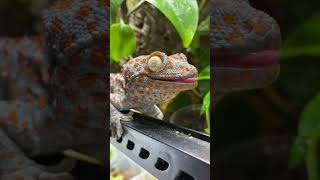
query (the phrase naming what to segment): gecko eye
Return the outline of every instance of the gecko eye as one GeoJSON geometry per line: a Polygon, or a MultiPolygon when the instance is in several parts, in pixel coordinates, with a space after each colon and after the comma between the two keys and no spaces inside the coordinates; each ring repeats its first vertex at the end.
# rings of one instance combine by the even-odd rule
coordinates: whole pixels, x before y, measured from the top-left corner
{"type": "Polygon", "coordinates": [[[160,57],[156,56],[152,56],[148,61],[148,66],[151,71],[156,72],[160,71],[162,68],[162,61],[160,57]]]}

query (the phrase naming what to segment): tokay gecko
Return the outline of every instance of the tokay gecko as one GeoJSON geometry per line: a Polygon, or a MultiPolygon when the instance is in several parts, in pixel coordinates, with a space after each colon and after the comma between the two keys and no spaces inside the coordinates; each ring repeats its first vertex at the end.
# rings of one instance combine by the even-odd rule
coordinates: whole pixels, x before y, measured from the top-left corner
{"type": "Polygon", "coordinates": [[[146,115],[159,119],[163,119],[163,115],[160,109],[155,105],[163,103],[175,97],[179,92],[192,89],[197,86],[197,69],[192,65],[188,63],[187,58],[184,54],[179,53],[168,56],[162,52],[157,51],[150,54],[137,57],[128,61],[127,63],[123,65],[121,73],[114,74],[110,73],[110,112],[111,118],[110,123],[111,133],[111,137],[121,138],[123,131],[121,125],[120,120],[131,120],[131,113],[127,114],[123,114],[119,111],[128,110],[132,108],[139,110],[146,115]]]}

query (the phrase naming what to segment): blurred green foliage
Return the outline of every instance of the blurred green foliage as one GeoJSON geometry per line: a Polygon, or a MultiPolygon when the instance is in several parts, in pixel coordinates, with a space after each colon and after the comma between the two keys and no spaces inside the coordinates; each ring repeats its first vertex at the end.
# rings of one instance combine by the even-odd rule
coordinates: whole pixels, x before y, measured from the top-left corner
{"type": "MultiPolygon", "coordinates": [[[[319,180],[320,176],[319,171],[319,164],[318,159],[319,153],[318,146],[320,138],[320,90],[318,94],[312,98],[308,104],[303,108],[301,115],[299,119],[298,131],[298,135],[292,148],[291,153],[291,166],[294,166],[300,163],[304,160],[306,161],[309,177],[310,180],[319,180]]],[[[317,62],[320,57],[320,15],[318,14],[309,19],[299,27],[294,32],[289,35],[284,45],[283,61],[292,61],[296,59],[295,57],[316,57],[317,62]]],[[[319,75],[317,78],[319,85],[319,75]]]]}
{"type": "Polygon", "coordinates": [[[112,24],[110,30],[111,35],[110,38],[111,49],[110,54],[111,57],[114,61],[119,62],[123,57],[130,56],[135,52],[136,48],[136,38],[133,30],[129,25],[122,23],[124,22],[119,22],[121,23],[112,24]]]}

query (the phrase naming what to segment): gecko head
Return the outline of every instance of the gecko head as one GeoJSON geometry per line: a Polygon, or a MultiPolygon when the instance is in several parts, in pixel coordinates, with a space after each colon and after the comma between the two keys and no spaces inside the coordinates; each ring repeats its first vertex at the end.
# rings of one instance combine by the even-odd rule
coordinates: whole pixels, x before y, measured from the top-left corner
{"type": "Polygon", "coordinates": [[[192,65],[188,63],[187,58],[184,54],[180,53],[175,54],[168,56],[164,53],[157,51],[148,55],[140,56],[131,60],[124,65],[122,69],[122,72],[125,79],[125,85],[127,97],[136,99],[136,101],[149,102],[153,103],[158,104],[162,103],[176,96],[179,92],[187,90],[191,90],[197,86],[197,77],[198,73],[196,68],[192,65]]]}
{"type": "Polygon", "coordinates": [[[212,19],[211,17],[210,45],[214,60],[212,61],[215,86],[216,91],[227,92],[245,89],[262,88],[275,81],[279,73],[279,61],[281,54],[281,35],[279,26],[273,18],[267,14],[252,7],[247,0],[216,0],[210,2],[212,19]]]}

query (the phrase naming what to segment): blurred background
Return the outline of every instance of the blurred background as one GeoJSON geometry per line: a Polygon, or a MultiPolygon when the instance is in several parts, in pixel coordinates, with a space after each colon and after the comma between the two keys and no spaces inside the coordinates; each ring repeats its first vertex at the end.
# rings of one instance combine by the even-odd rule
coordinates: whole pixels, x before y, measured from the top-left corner
{"type": "MultiPolygon", "coordinates": [[[[41,17],[43,10],[47,9],[55,0],[0,0],[0,37],[8,37],[17,38],[26,36],[26,37],[40,34],[43,32],[42,21],[41,17]]],[[[71,172],[75,180],[100,179],[106,179],[107,175],[105,167],[91,163],[83,161],[76,161],[75,165],[71,172]]],[[[35,161],[43,165],[53,166],[57,165],[64,159],[70,155],[64,155],[63,152],[48,156],[39,156],[34,158],[35,161]]],[[[69,154],[74,158],[74,151],[69,154]]],[[[0,84],[1,88],[6,88],[1,84],[0,84]]],[[[0,95],[3,95],[1,91],[0,95]]]]}
{"type": "Polygon", "coordinates": [[[320,150],[319,146],[320,124],[320,105],[319,101],[320,85],[320,30],[319,1],[315,0],[300,1],[296,0],[251,0],[250,4],[254,7],[267,13],[276,19],[280,26],[283,40],[283,54],[280,62],[281,68],[278,80],[270,86],[261,90],[244,91],[230,94],[221,100],[217,106],[213,116],[213,126],[215,154],[213,162],[216,164],[213,175],[214,179],[243,180],[254,180],[258,179],[271,180],[291,180],[320,179],[320,150]]]}

